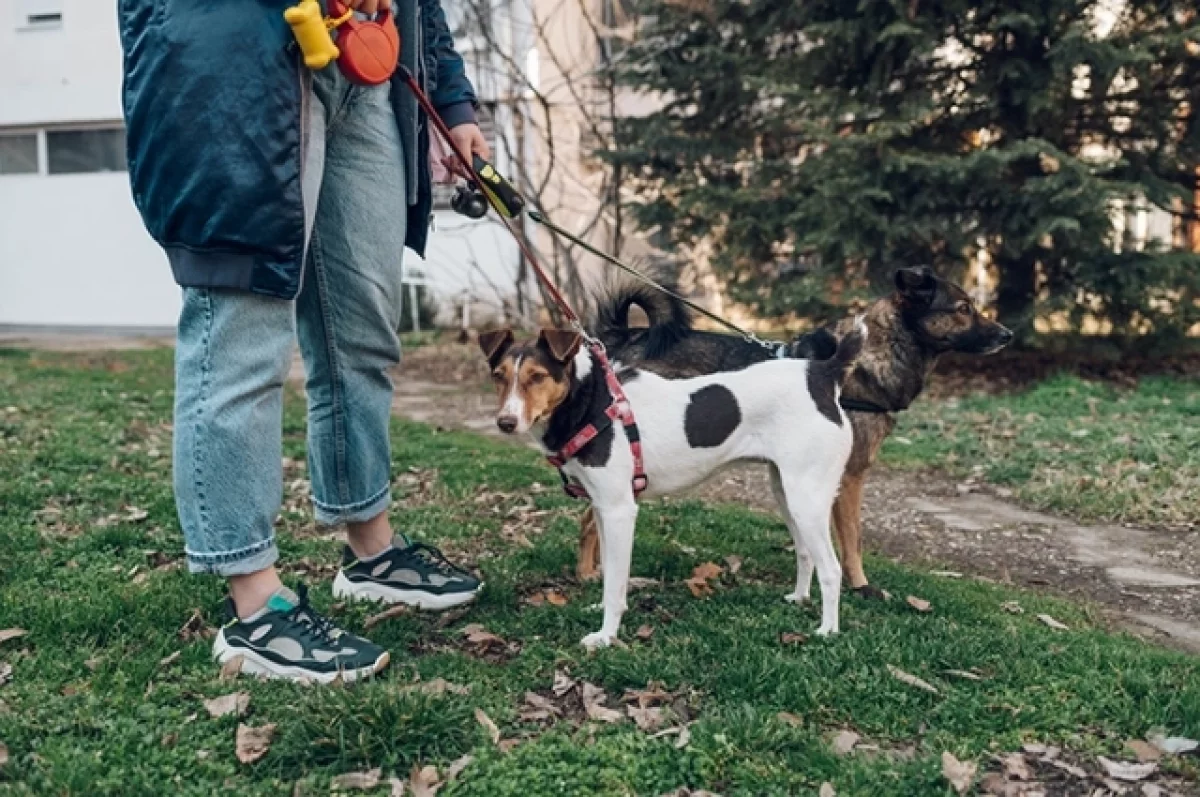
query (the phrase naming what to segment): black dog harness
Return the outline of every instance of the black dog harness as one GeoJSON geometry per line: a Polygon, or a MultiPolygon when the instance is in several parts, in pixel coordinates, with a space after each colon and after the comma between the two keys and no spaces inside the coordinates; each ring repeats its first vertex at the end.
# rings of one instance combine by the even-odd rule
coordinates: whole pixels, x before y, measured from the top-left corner
{"type": "Polygon", "coordinates": [[[604,412],[604,420],[598,425],[590,422],[579,431],[556,453],[547,455],[547,459],[558,471],[563,483],[564,491],[573,498],[588,498],[588,493],[582,485],[570,479],[563,470],[565,464],[618,419],[622,422],[632,455],[634,471],[632,482],[632,487],[635,498],[646,489],[648,482],[645,472],[640,434],[631,407],[620,383],[607,358],[603,347],[597,343],[589,343],[589,350],[603,371],[611,398],[611,402],[604,412]]]}
{"type": "Polygon", "coordinates": [[[888,414],[893,411],[872,402],[843,397],[839,399],[839,403],[843,410],[876,414],[888,414]]]}

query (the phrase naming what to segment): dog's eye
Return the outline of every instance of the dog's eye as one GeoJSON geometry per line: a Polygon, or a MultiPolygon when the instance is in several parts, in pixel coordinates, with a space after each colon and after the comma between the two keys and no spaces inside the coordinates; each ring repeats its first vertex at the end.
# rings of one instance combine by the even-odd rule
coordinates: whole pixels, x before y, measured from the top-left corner
{"type": "Polygon", "coordinates": [[[494,382],[501,382],[505,381],[505,376],[501,371],[497,370],[492,372],[491,377],[494,382]]]}
{"type": "Polygon", "coordinates": [[[958,313],[962,315],[967,316],[971,315],[972,310],[970,304],[966,302],[962,302],[958,304],[956,309],[958,313]]]}
{"type": "Polygon", "coordinates": [[[530,375],[530,380],[531,384],[540,384],[545,381],[547,374],[540,372],[536,372],[530,375]]]}

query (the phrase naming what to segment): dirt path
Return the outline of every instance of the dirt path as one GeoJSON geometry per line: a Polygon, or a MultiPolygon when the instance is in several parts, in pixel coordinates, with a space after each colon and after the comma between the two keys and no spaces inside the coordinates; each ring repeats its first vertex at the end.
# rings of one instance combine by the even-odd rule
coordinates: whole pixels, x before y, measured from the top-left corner
{"type": "MultiPolygon", "coordinates": [[[[1200,532],[1163,532],[1118,526],[1084,525],[1052,515],[1027,510],[972,485],[961,485],[935,473],[892,470],[880,467],[871,471],[864,498],[864,536],[869,550],[894,560],[985,579],[1031,587],[1095,602],[1131,631],[1200,654],[1200,532]]],[[[401,416],[450,428],[460,428],[500,437],[493,424],[494,408],[482,366],[462,356],[462,347],[440,345],[412,352],[398,376],[394,411],[401,416]]],[[[740,503],[769,512],[775,509],[764,466],[742,466],[727,470],[695,491],[696,496],[707,501],[740,503]]]]}

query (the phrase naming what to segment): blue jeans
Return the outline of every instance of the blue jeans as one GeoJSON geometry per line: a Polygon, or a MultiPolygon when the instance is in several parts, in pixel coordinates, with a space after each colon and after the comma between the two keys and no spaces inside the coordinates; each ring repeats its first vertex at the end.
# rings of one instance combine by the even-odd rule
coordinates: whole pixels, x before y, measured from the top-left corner
{"type": "Polygon", "coordinates": [[[369,88],[351,86],[335,67],[314,76],[304,183],[311,232],[302,288],[295,302],[224,290],[186,288],[177,332],[174,455],[174,486],[190,570],[227,576],[255,572],[272,564],[278,557],[273,528],[282,500],[282,390],[297,337],[305,365],[308,408],[308,469],[316,518],[322,524],[364,521],[384,512],[390,501],[389,421],[393,387],[388,370],[399,362],[400,282],[406,203],[404,156],[386,85],[369,88]]]}

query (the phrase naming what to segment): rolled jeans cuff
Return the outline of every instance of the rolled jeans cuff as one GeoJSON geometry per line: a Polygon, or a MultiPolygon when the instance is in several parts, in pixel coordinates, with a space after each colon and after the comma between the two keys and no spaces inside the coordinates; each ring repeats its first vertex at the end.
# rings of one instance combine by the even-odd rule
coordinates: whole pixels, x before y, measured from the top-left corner
{"type": "Polygon", "coordinates": [[[225,552],[198,552],[187,550],[186,555],[188,570],[192,573],[200,573],[213,574],[225,577],[250,574],[264,569],[275,563],[279,556],[274,536],[244,548],[225,552]]]}
{"type": "Polygon", "coordinates": [[[343,505],[326,504],[313,497],[314,516],[318,524],[325,526],[330,526],[346,523],[357,523],[369,520],[384,512],[390,505],[390,483],[369,498],[359,502],[343,505]]]}

